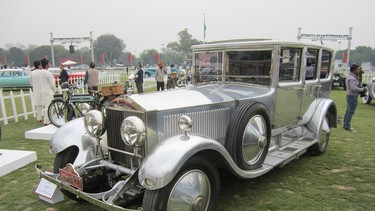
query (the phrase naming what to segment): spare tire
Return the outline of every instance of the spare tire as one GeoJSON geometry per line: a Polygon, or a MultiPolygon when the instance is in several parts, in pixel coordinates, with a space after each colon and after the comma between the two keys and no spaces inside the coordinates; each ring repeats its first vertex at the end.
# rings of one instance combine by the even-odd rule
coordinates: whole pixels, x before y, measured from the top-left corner
{"type": "Polygon", "coordinates": [[[226,134],[225,146],[235,163],[243,170],[253,170],[261,167],[266,157],[270,143],[271,137],[271,127],[270,120],[267,109],[261,102],[250,101],[241,105],[233,112],[226,134]]]}

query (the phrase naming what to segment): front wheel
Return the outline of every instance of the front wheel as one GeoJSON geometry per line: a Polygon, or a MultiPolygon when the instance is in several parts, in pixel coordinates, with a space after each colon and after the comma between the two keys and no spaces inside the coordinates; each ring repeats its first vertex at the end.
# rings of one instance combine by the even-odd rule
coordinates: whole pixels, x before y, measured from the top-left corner
{"type": "Polygon", "coordinates": [[[220,181],[217,169],[211,162],[204,157],[200,156],[194,156],[187,161],[181,168],[172,181],[166,186],[157,190],[146,190],[143,199],[143,206],[144,210],[161,211],[184,210],[210,211],[214,210],[218,199],[220,187],[220,181]]]}
{"type": "Polygon", "coordinates": [[[67,122],[73,119],[75,116],[73,107],[69,104],[65,104],[65,102],[61,99],[56,99],[52,101],[52,103],[48,106],[48,110],[47,112],[49,120],[50,118],[51,123],[57,127],[61,127],[63,125],[67,122]]]}
{"type": "MultiPolygon", "coordinates": [[[[63,151],[56,154],[54,165],[54,172],[55,174],[59,173],[60,167],[61,169],[63,168],[69,163],[73,164],[78,153],[78,151],[73,148],[68,148],[63,151]]],[[[73,200],[78,201],[82,201],[79,199],[73,194],[67,191],[63,190],[60,191],[62,191],[64,195],[73,200]]]]}
{"type": "Polygon", "coordinates": [[[368,89],[367,90],[364,97],[361,97],[361,98],[363,102],[363,103],[368,104],[370,104],[372,100],[371,95],[370,97],[371,94],[368,89]]]}

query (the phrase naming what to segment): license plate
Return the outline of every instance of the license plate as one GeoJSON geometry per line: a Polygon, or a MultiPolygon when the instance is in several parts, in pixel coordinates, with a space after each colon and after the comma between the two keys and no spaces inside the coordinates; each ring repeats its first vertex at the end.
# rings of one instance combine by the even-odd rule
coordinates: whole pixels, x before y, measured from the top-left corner
{"type": "Polygon", "coordinates": [[[64,168],[59,170],[60,178],[61,181],[70,185],[78,189],[82,190],[83,188],[82,177],[80,177],[78,173],[75,170],[73,165],[69,163],[64,168]]]}

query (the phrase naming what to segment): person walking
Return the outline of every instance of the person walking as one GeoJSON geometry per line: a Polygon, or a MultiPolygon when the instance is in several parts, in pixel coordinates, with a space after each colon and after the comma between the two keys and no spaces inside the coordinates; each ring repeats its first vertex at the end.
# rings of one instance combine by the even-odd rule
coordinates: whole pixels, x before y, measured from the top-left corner
{"type": "Polygon", "coordinates": [[[99,72],[95,67],[95,63],[93,62],[91,62],[87,71],[86,72],[84,81],[84,85],[88,84],[88,92],[92,94],[92,91],[96,91],[98,90],[99,80],[99,72]]]}
{"type": "Polygon", "coordinates": [[[143,79],[144,71],[142,67],[141,63],[138,63],[138,66],[137,71],[135,75],[135,80],[136,86],[138,93],[143,93],[143,84],[144,80],[143,79]]]}
{"type": "Polygon", "coordinates": [[[37,122],[41,122],[43,118],[44,125],[50,124],[50,120],[49,120],[47,112],[48,112],[48,107],[51,102],[53,98],[53,95],[56,91],[55,81],[54,77],[52,73],[48,71],[49,65],[49,61],[46,59],[42,59],[39,63],[34,61],[35,70],[31,72],[30,79],[30,84],[32,85],[33,89],[34,98],[33,98],[36,109],[37,115],[37,122]],[[44,114],[42,113],[44,109],[44,114]]]}
{"type": "Polygon", "coordinates": [[[359,87],[359,82],[357,78],[359,74],[360,67],[358,65],[354,64],[350,67],[350,72],[346,80],[347,95],[346,96],[347,106],[344,118],[344,124],[343,128],[347,131],[350,131],[355,132],[354,128],[351,127],[351,122],[357,106],[358,104],[358,97],[361,91],[362,93],[367,88],[363,87],[363,88],[359,87]]]}
{"type": "Polygon", "coordinates": [[[161,61],[158,65],[157,71],[156,72],[155,77],[157,84],[157,91],[163,91],[165,87],[164,80],[165,76],[167,73],[167,71],[163,68],[163,64],[161,61]]]}

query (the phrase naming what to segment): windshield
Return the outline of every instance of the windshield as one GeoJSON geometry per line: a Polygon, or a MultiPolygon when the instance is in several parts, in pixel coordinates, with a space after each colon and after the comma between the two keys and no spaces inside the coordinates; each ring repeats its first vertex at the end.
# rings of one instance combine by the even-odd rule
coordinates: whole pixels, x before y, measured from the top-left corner
{"type": "Polygon", "coordinates": [[[217,81],[221,81],[222,79],[221,74],[222,76],[222,52],[210,52],[206,53],[199,53],[195,55],[195,61],[194,78],[195,82],[200,83],[198,82],[217,81]]]}
{"type": "Polygon", "coordinates": [[[271,76],[271,66],[272,50],[246,50],[242,51],[226,51],[223,58],[223,52],[216,52],[196,53],[195,58],[194,79],[196,83],[202,82],[223,81],[239,82],[257,84],[266,86],[270,86],[271,76]]]}

